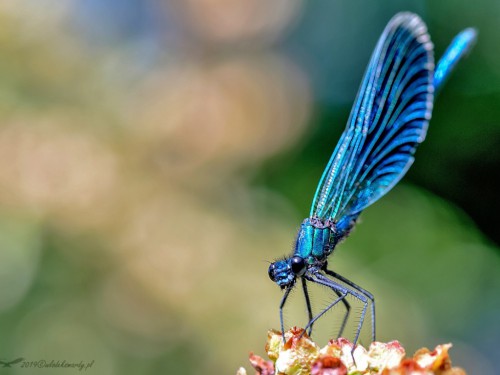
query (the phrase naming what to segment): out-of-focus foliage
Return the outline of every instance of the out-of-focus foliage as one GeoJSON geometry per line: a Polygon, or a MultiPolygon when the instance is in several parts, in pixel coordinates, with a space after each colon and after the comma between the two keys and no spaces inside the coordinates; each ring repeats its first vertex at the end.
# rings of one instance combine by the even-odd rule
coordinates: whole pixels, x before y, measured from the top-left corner
{"type": "MultiPolygon", "coordinates": [[[[0,359],[96,361],[90,371],[97,374],[233,373],[246,359],[248,350],[258,351],[269,327],[277,327],[280,290],[266,277],[267,261],[288,252],[297,226],[306,212],[320,174],[343,127],[364,66],[385,23],[397,10],[416,10],[427,22],[439,53],[455,33],[466,26],[478,26],[481,41],[450,81],[437,103],[428,139],[419,152],[411,179],[442,194],[448,188],[467,196],[473,207],[493,207],[496,203],[477,179],[468,184],[453,162],[476,166],[489,149],[488,162],[495,163],[494,139],[498,139],[499,58],[496,40],[500,9],[494,1],[481,0],[479,4],[412,1],[368,5],[364,2],[280,0],[194,1],[122,0],[24,1],[4,0],[0,8],[0,359]]],[[[495,354],[488,349],[500,336],[497,320],[500,307],[500,261],[494,248],[460,209],[419,188],[402,185],[363,215],[362,223],[331,261],[333,268],[373,292],[377,298],[379,339],[399,339],[410,349],[453,340],[455,364],[468,368],[482,367],[484,375],[493,374],[489,366],[495,354]]],[[[288,315],[289,324],[305,324],[298,292],[288,315]]],[[[18,365],[2,371],[13,374],[27,371],[18,365]]],[[[324,336],[331,335],[327,317],[324,336]]]]}

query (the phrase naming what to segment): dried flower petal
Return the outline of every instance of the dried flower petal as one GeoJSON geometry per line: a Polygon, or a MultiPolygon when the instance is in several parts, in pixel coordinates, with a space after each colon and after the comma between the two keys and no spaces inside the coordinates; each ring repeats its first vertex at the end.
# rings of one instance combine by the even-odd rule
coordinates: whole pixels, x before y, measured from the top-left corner
{"type": "Polygon", "coordinates": [[[308,336],[303,329],[294,327],[285,333],[285,341],[280,331],[269,331],[268,336],[268,343],[266,347],[267,352],[270,359],[275,360],[275,369],[278,374],[306,374],[310,373],[310,369],[312,364],[317,358],[319,354],[319,348],[308,336]]]}
{"type": "MultiPolygon", "coordinates": [[[[249,359],[251,363],[251,364],[257,372],[258,374],[265,375],[272,375],[275,373],[273,361],[267,361],[265,360],[261,357],[252,353],[250,353],[250,357],[249,359]]],[[[240,368],[239,372],[242,369],[240,368]]]]}
{"type": "Polygon", "coordinates": [[[435,371],[443,371],[451,369],[451,362],[448,356],[448,350],[453,345],[449,344],[438,345],[433,352],[420,350],[416,353],[414,357],[416,361],[421,367],[435,371]]]}
{"type": "Polygon", "coordinates": [[[347,368],[340,359],[340,358],[329,355],[321,355],[313,364],[311,368],[311,375],[347,375],[347,368]]]}
{"type": "Polygon", "coordinates": [[[388,343],[374,342],[370,345],[368,353],[369,361],[369,365],[371,369],[375,370],[387,368],[394,368],[398,366],[404,358],[405,354],[405,350],[398,341],[392,341],[388,343]]]}

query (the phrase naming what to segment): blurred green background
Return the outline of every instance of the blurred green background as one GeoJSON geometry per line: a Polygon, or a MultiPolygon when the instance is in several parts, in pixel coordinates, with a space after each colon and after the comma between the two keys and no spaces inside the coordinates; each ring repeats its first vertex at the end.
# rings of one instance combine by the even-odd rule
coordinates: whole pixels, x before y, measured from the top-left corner
{"type": "MultiPolygon", "coordinates": [[[[277,327],[281,291],[267,277],[268,262],[289,252],[300,221],[306,216],[318,180],[343,128],[369,56],[387,21],[399,10],[417,11],[427,23],[439,57],[456,33],[469,25],[479,28],[479,41],[467,60],[463,61],[437,99],[427,140],[418,151],[415,165],[401,184],[364,214],[350,239],[340,246],[329,265],[373,293],[377,301],[378,341],[400,340],[410,353],[420,347],[453,341],[452,358],[472,374],[494,375],[493,363],[499,356],[500,279],[498,174],[500,163],[500,2],[491,0],[465,1],[392,1],[284,0],[67,0],[2,0],[0,10],[0,359],[95,361],[89,374],[231,374],[246,363],[249,350],[263,355],[267,329],[277,327]]],[[[288,325],[305,325],[304,304],[297,292],[287,311],[288,325]]],[[[0,368],[2,374],[72,373],[78,370],[24,368],[0,368]]],[[[336,318],[327,317],[318,328],[320,345],[335,333],[336,318]]],[[[316,309],[327,303],[328,296],[319,291],[314,299],[316,309]]]]}

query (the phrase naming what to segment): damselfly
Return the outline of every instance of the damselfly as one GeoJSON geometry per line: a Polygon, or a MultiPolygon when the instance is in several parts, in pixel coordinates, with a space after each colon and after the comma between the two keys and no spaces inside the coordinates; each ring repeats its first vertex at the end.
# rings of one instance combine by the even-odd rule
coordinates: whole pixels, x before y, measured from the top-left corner
{"type": "Polygon", "coordinates": [[[406,12],[396,14],[390,21],[383,32],[372,55],[347,124],[319,182],[309,216],[301,224],[291,257],[273,262],[268,269],[269,277],[285,291],[279,307],[281,328],[284,333],[283,309],[290,292],[299,280],[303,289],[309,320],[305,330],[311,334],[313,325],[318,319],[339,302],[345,307],[345,314],[339,332],[341,337],[349,315],[350,305],[345,297],[351,296],[360,301],[363,305],[353,343],[357,343],[368,308],[371,314],[372,340],[375,341],[375,307],[373,295],[341,275],[329,269],[327,261],[338,243],[348,236],[361,212],[388,192],[404,175],[412,164],[417,146],[424,140],[432,111],[435,94],[440,88],[458,61],[470,50],[476,39],[476,30],[469,28],[457,35],[435,68],[432,44],[425,23],[415,14],[406,12]],[[337,297],[320,313],[313,316],[307,282],[323,285],[333,291],[337,297]]]}

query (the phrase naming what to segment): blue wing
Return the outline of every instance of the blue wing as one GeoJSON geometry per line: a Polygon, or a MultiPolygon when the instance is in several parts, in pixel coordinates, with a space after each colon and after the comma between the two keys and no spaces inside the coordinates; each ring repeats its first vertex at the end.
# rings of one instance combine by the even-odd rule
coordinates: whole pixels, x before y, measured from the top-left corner
{"type": "Polygon", "coordinates": [[[434,69],[433,46],[424,23],[417,15],[405,12],[395,15],[389,22],[379,40],[366,71],[346,128],[324,172],[317,189],[311,209],[310,216],[342,222],[341,226],[357,216],[363,209],[377,200],[386,193],[401,179],[413,162],[413,155],[418,144],[424,140],[432,109],[434,87],[432,82],[434,69]]]}
{"type": "Polygon", "coordinates": [[[477,31],[472,28],[467,28],[458,34],[453,40],[438,63],[434,75],[434,85],[437,91],[439,90],[448,77],[450,73],[462,57],[468,53],[475,43],[477,38],[477,31]]]}

